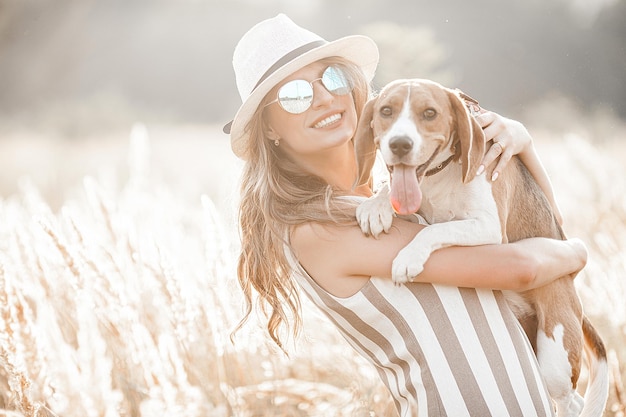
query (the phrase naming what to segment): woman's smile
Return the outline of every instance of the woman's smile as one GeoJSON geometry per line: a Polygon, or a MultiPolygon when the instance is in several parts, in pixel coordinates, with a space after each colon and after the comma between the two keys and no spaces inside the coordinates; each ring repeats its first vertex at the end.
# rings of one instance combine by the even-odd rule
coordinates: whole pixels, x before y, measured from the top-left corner
{"type": "Polygon", "coordinates": [[[313,127],[317,129],[322,128],[324,128],[334,124],[339,121],[340,121],[343,115],[342,113],[335,113],[330,116],[326,117],[320,121],[316,123],[313,127]]]}

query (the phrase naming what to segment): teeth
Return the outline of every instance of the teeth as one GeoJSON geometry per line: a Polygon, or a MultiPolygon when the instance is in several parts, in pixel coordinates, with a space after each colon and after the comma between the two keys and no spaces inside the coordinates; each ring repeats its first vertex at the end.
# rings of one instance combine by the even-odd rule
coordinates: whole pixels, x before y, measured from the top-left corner
{"type": "Polygon", "coordinates": [[[315,128],[321,128],[325,127],[338,120],[341,119],[341,114],[335,114],[326,118],[314,125],[315,128]]]}

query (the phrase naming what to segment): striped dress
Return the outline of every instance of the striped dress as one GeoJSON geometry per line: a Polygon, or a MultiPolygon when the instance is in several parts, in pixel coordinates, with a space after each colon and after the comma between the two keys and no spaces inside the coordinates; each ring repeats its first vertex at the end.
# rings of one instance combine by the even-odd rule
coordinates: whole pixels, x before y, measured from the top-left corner
{"type": "Polygon", "coordinates": [[[415,416],[486,417],[554,416],[553,410],[532,349],[519,324],[509,308],[501,292],[489,290],[462,288],[422,283],[413,283],[397,286],[390,280],[372,277],[360,291],[347,298],[335,297],[324,290],[296,262],[294,275],[304,293],[325,313],[355,350],[375,366],[381,378],[392,394],[399,414],[403,417],[415,416]]]}

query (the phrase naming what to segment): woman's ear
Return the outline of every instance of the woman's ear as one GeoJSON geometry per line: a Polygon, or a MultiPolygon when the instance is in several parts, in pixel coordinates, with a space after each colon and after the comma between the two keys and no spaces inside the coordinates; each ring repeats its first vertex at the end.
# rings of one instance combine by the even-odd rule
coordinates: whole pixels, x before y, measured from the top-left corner
{"type": "Polygon", "coordinates": [[[280,136],[274,130],[274,129],[268,126],[265,132],[266,132],[266,135],[267,139],[274,141],[275,140],[280,140],[280,136]]]}
{"type": "Polygon", "coordinates": [[[273,142],[273,144],[277,147],[280,145],[281,137],[273,128],[266,123],[265,126],[264,133],[265,131],[265,137],[268,141],[273,142]]]}

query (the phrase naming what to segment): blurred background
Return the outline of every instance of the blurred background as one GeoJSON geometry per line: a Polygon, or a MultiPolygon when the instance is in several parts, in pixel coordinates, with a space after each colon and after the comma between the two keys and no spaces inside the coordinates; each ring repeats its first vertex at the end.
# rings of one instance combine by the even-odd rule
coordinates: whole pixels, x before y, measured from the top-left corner
{"type": "Polygon", "coordinates": [[[381,42],[383,70],[377,81],[383,83],[396,76],[432,77],[447,84],[463,88],[500,112],[518,116],[536,101],[556,94],[572,98],[587,111],[598,107],[626,118],[626,3],[620,0],[530,0],[525,2],[490,0],[432,2],[415,0],[381,2],[356,0],[217,0],[1,0],[0,5],[0,78],[2,82],[1,117],[34,126],[49,122],[53,112],[69,106],[83,115],[91,110],[98,125],[79,125],[75,117],[64,126],[64,134],[76,136],[93,127],[110,127],[140,116],[170,121],[202,123],[221,122],[229,118],[239,105],[232,74],[231,59],[236,40],[254,23],[283,11],[298,23],[330,39],[357,33],[369,35],[381,42]]]}
{"type": "Polygon", "coordinates": [[[2,119],[32,125],[51,122],[52,112],[68,107],[81,114],[66,113],[64,135],[77,136],[93,128],[110,127],[137,118],[196,123],[220,123],[228,119],[240,104],[232,76],[231,57],[236,41],[254,23],[283,11],[298,23],[330,39],[357,33],[373,36],[381,45],[383,66],[377,79],[379,85],[397,76],[430,77],[451,86],[457,86],[480,98],[489,107],[517,117],[539,100],[555,95],[567,96],[588,111],[598,108],[626,118],[626,2],[619,0],[532,0],[521,2],[508,0],[438,1],[298,0],[175,0],[1,0],[0,5],[0,66],[2,119]],[[96,125],[79,125],[77,119],[92,110],[96,125]]]}
{"type": "MultiPolygon", "coordinates": [[[[397,77],[431,78],[451,87],[458,87],[479,100],[484,107],[532,125],[561,130],[589,130],[595,140],[606,140],[623,125],[626,113],[626,0],[488,0],[462,1],[278,0],[0,0],[0,142],[2,174],[0,192],[3,196],[15,191],[16,179],[26,175],[35,180],[47,197],[58,203],[63,184],[118,159],[127,157],[123,150],[132,125],[138,121],[146,124],[154,141],[167,147],[165,168],[175,172],[186,168],[190,175],[210,177],[213,173],[191,169],[208,163],[200,159],[228,141],[218,128],[230,119],[240,104],[231,67],[232,52],[239,37],[256,22],[283,12],[299,23],[330,40],[357,33],[372,36],[381,48],[381,63],[375,83],[378,87],[397,77]]],[[[237,164],[234,160],[218,158],[223,164],[237,164]]]]}

